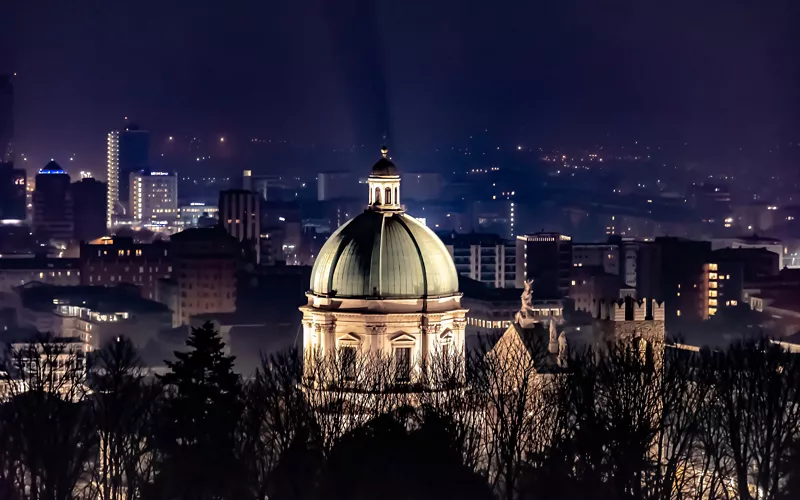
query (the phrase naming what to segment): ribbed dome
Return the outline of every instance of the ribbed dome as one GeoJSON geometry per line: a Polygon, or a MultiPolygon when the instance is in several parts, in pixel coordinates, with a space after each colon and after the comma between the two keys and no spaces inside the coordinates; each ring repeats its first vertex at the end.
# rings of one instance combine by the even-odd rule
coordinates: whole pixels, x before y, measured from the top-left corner
{"type": "Polygon", "coordinates": [[[458,292],[458,278],[451,256],[442,242],[434,233],[415,219],[405,214],[367,210],[342,226],[328,239],[317,258],[311,276],[311,291],[315,294],[349,298],[375,297],[388,298],[413,298],[452,295],[458,292]]]}
{"type": "Polygon", "coordinates": [[[377,176],[395,176],[399,175],[398,170],[396,166],[389,158],[383,157],[374,164],[371,171],[370,175],[377,176]]]}

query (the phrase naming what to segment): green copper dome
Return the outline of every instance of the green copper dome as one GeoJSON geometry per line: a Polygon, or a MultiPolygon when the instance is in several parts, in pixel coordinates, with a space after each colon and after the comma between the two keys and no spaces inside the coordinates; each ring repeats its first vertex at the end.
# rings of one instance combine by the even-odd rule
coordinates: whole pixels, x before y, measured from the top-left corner
{"type": "Polygon", "coordinates": [[[415,219],[402,213],[367,210],[342,226],[328,239],[317,258],[311,275],[311,290],[314,294],[350,298],[377,297],[386,298],[413,298],[452,295],[458,292],[458,280],[454,264],[448,250],[434,233],[415,219]]]}

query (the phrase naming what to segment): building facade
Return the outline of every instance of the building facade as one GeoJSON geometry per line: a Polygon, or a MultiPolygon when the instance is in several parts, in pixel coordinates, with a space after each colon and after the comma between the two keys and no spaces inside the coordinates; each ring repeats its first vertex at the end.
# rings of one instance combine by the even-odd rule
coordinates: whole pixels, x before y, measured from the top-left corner
{"type": "Polygon", "coordinates": [[[178,217],[178,177],[173,173],[144,170],[130,173],[130,189],[129,198],[131,202],[131,214],[133,221],[144,224],[152,224],[157,222],[165,226],[174,224],[178,217]]]}
{"type": "Polygon", "coordinates": [[[170,240],[170,249],[173,260],[174,270],[171,281],[175,286],[160,286],[159,291],[177,296],[158,296],[160,302],[174,304],[175,323],[189,325],[191,316],[209,313],[227,313],[236,311],[236,274],[241,257],[241,247],[238,241],[220,227],[198,228],[185,230],[173,236],[170,240]]]}
{"type": "Polygon", "coordinates": [[[516,271],[516,287],[521,289],[526,281],[533,280],[533,288],[539,296],[558,298],[568,295],[571,284],[571,272],[573,264],[572,240],[570,236],[557,233],[542,233],[517,236],[516,243],[517,266],[516,271]]]}
{"type": "Polygon", "coordinates": [[[54,240],[61,242],[68,242],[72,240],[74,232],[73,201],[70,186],[70,176],[54,161],[50,161],[36,176],[36,185],[33,195],[33,211],[32,228],[35,235],[40,241],[54,240]]]}
{"type": "Polygon", "coordinates": [[[71,286],[80,284],[80,259],[58,258],[50,258],[42,256],[30,256],[32,257],[12,258],[6,257],[0,258],[0,294],[12,293],[15,287],[34,282],[58,286],[71,286]]]}
{"type": "Polygon", "coordinates": [[[356,360],[365,355],[376,355],[392,360],[395,382],[411,382],[417,377],[424,363],[432,362],[435,357],[449,353],[463,355],[467,311],[462,308],[456,270],[449,253],[440,239],[420,222],[406,214],[401,203],[400,176],[385,147],[382,158],[373,166],[368,180],[367,209],[339,228],[324,245],[313,268],[307,305],[302,307],[303,346],[308,366],[315,355],[337,359],[346,375],[357,379],[356,360]]]}
{"type": "Polygon", "coordinates": [[[453,258],[458,274],[481,282],[496,288],[514,288],[516,281],[516,246],[513,241],[504,239],[496,235],[475,233],[465,234],[450,233],[439,235],[453,258]]]}
{"type": "Polygon", "coordinates": [[[149,158],[149,132],[133,124],[129,124],[121,131],[116,130],[109,132],[107,139],[107,193],[108,227],[112,226],[115,217],[124,219],[130,217],[130,174],[147,169],[149,158]]]}
{"type": "Polygon", "coordinates": [[[172,274],[172,263],[169,243],[159,241],[149,244],[137,243],[130,237],[115,237],[102,238],[81,244],[80,258],[81,284],[89,286],[116,286],[120,284],[130,284],[140,288],[142,297],[155,301],[158,279],[169,278],[172,274]]]}
{"type": "Polygon", "coordinates": [[[107,228],[106,224],[107,218],[106,205],[107,185],[91,177],[72,183],[71,192],[73,203],[74,225],[74,240],[86,242],[105,236],[107,228]]]}
{"type": "Polygon", "coordinates": [[[220,192],[219,203],[219,220],[223,228],[240,242],[246,242],[247,246],[252,250],[256,263],[260,263],[260,208],[259,197],[251,191],[239,190],[228,190],[220,192]]]}

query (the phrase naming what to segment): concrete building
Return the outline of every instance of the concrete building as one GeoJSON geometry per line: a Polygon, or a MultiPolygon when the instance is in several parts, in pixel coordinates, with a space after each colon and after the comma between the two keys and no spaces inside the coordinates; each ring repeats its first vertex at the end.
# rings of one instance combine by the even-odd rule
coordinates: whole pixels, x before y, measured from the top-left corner
{"type": "Polygon", "coordinates": [[[190,204],[179,207],[179,222],[183,229],[199,227],[202,219],[210,220],[211,219],[218,219],[219,210],[218,206],[211,205],[204,202],[191,202],[190,204]]]}
{"type": "Polygon", "coordinates": [[[137,125],[130,123],[121,131],[116,130],[109,132],[107,139],[107,226],[111,227],[115,217],[122,218],[131,218],[130,193],[130,174],[147,169],[149,160],[149,131],[140,129],[137,125]]]}
{"type": "Polygon", "coordinates": [[[707,319],[716,313],[716,307],[709,304],[710,291],[717,288],[717,279],[710,275],[718,273],[716,269],[710,268],[709,264],[717,265],[711,259],[711,242],[695,241],[671,237],[660,237],[651,242],[643,243],[639,245],[638,266],[637,296],[657,299],[664,303],[666,321],[671,322],[680,318],[681,321],[698,321],[707,319]]]}
{"type": "Polygon", "coordinates": [[[41,255],[37,256],[32,255],[28,257],[12,258],[6,257],[0,258],[0,295],[12,293],[15,287],[34,282],[57,286],[71,286],[80,284],[80,263],[79,259],[59,258],[49,258],[41,255]]]}
{"type": "Polygon", "coordinates": [[[74,225],[73,223],[74,241],[90,241],[105,236],[107,232],[106,224],[107,220],[106,207],[107,185],[93,178],[88,177],[72,183],[70,187],[73,204],[74,225]]]}
{"type": "Polygon", "coordinates": [[[241,257],[241,246],[237,240],[220,227],[187,229],[171,237],[170,246],[174,269],[171,280],[159,285],[158,301],[173,304],[174,323],[188,325],[192,316],[207,313],[223,313],[234,312],[236,308],[236,273],[241,257]]]}
{"type": "Polygon", "coordinates": [[[572,258],[572,242],[571,237],[557,233],[536,233],[528,235],[516,236],[516,254],[517,258],[516,279],[517,288],[522,288],[526,281],[533,280],[533,290],[542,297],[560,298],[568,295],[571,286],[572,258]]]}
{"type": "Polygon", "coordinates": [[[724,248],[738,248],[763,249],[777,254],[780,258],[777,267],[774,271],[776,275],[785,266],[783,262],[784,251],[784,247],[780,239],[761,236],[754,234],[749,236],[743,236],[732,238],[719,238],[711,240],[712,249],[716,250],[724,248]]]}
{"type": "Polygon", "coordinates": [[[261,235],[260,224],[260,205],[258,196],[251,191],[239,190],[229,190],[220,192],[219,203],[219,214],[220,224],[226,231],[240,242],[246,242],[247,247],[254,253],[256,263],[260,263],[260,239],[261,235]]]}
{"type": "Polygon", "coordinates": [[[463,355],[467,311],[461,306],[456,269],[446,247],[433,232],[405,213],[401,201],[400,176],[385,147],[382,158],[372,167],[368,181],[368,209],[339,228],[324,245],[313,267],[307,305],[301,307],[304,351],[311,362],[318,356],[335,356],[341,360],[346,377],[356,378],[359,355],[381,355],[393,360],[393,375],[396,382],[413,382],[419,374],[422,364],[431,362],[438,356],[463,355]]]}
{"type": "Polygon", "coordinates": [[[620,277],[624,284],[630,287],[636,287],[637,279],[637,262],[639,242],[624,240],[617,238],[611,238],[607,243],[573,243],[572,262],[573,268],[590,267],[601,267],[605,273],[620,277]]]}
{"type": "Polygon", "coordinates": [[[130,237],[114,237],[104,237],[81,245],[80,256],[81,284],[89,286],[116,286],[120,284],[129,284],[140,288],[142,297],[155,300],[158,279],[169,278],[172,274],[172,262],[169,243],[159,241],[149,244],[137,243],[130,237]]]}
{"type": "Polygon", "coordinates": [[[54,161],[50,161],[36,176],[36,185],[33,195],[33,213],[32,226],[34,234],[41,243],[50,240],[67,243],[73,239],[74,230],[73,201],[70,189],[70,176],[54,161]]]}
{"type": "Polygon", "coordinates": [[[144,170],[130,173],[130,195],[132,220],[139,223],[152,224],[157,221],[162,222],[164,226],[174,225],[178,217],[178,184],[177,176],[173,173],[144,170]]]}
{"type": "Polygon", "coordinates": [[[125,336],[131,339],[137,348],[144,348],[158,333],[171,327],[171,312],[162,304],[140,297],[136,288],[123,285],[115,287],[81,286],[55,286],[32,283],[17,288],[17,323],[22,327],[31,327],[42,333],[50,333],[57,337],[79,338],[91,350],[98,349],[119,336],[125,336]]]}
{"type": "Polygon", "coordinates": [[[516,244],[511,240],[506,240],[496,235],[475,233],[466,234],[448,233],[438,233],[451,255],[459,275],[468,277],[496,288],[514,288],[516,281],[516,244]]]}
{"type": "Polygon", "coordinates": [[[0,221],[18,221],[22,222],[26,220],[27,213],[26,202],[26,170],[14,168],[14,163],[0,161],[0,221]]]}

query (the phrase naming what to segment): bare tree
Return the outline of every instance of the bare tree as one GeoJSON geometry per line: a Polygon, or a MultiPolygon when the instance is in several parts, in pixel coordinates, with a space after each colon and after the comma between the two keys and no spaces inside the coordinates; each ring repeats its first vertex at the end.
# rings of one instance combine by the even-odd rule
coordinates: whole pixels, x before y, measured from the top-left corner
{"type": "Polygon", "coordinates": [[[79,491],[87,487],[89,480],[87,468],[96,447],[96,435],[93,428],[92,414],[84,400],[86,394],[84,353],[82,345],[47,335],[34,341],[9,346],[3,365],[4,380],[9,398],[1,407],[4,445],[0,453],[4,470],[2,474],[21,499],[40,500],[65,500],[74,498],[79,491]]]}
{"type": "Polygon", "coordinates": [[[155,381],[148,382],[141,362],[132,343],[127,338],[121,337],[110,343],[98,352],[92,385],[94,392],[90,400],[98,432],[99,450],[95,464],[93,485],[95,489],[93,495],[102,500],[142,499],[142,486],[152,479],[155,450],[153,431],[154,415],[157,400],[161,392],[160,384],[155,381]]]}
{"type": "Polygon", "coordinates": [[[714,366],[714,383],[711,395],[712,400],[705,424],[708,429],[718,429],[717,440],[704,451],[713,456],[720,469],[723,481],[731,485],[735,497],[743,499],[774,499],[780,494],[789,472],[786,466],[793,442],[800,433],[800,406],[797,401],[800,388],[800,358],[766,340],[733,344],[714,366]]]}

